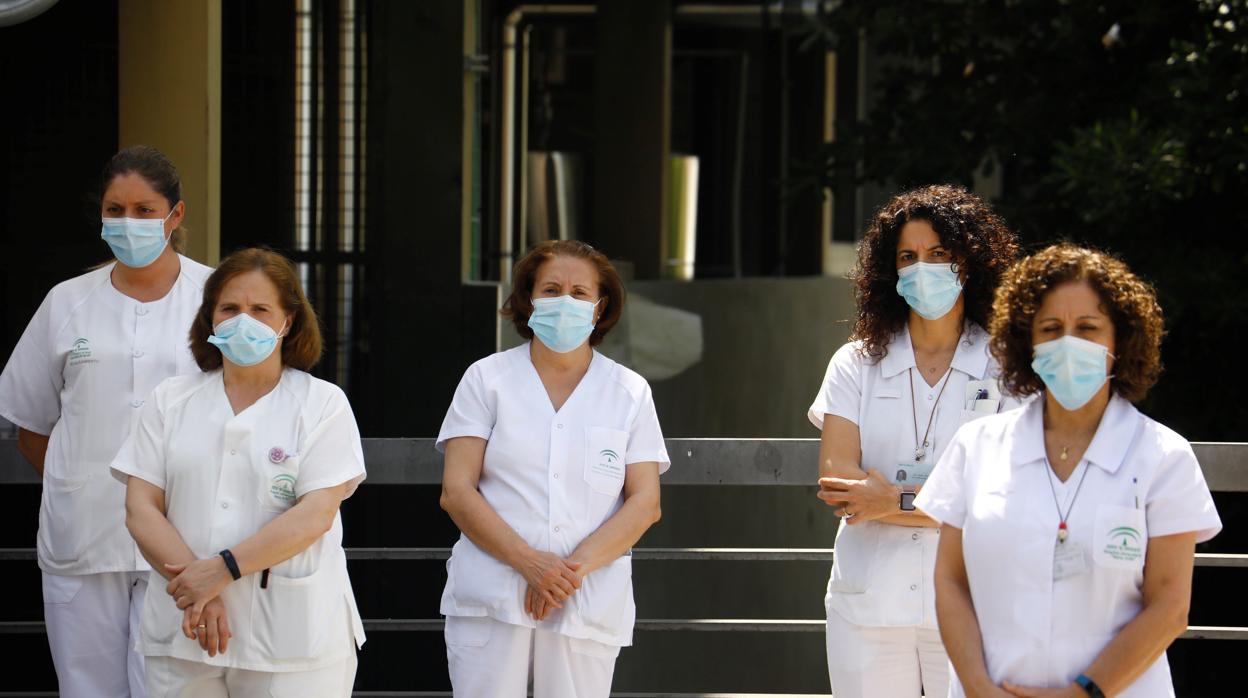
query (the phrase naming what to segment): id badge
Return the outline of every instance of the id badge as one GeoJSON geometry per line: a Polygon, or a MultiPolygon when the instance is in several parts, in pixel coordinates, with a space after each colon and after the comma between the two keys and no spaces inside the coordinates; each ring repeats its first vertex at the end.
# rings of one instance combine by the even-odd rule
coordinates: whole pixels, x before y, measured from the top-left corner
{"type": "Polygon", "coordinates": [[[1088,571],[1089,567],[1085,546],[1080,543],[1068,539],[1067,541],[1056,543],[1054,551],[1053,576],[1054,582],[1080,575],[1088,571]]]}
{"type": "Polygon", "coordinates": [[[925,483],[934,467],[934,463],[928,460],[923,461],[904,461],[898,462],[894,471],[890,474],[890,481],[894,484],[919,486],[925,483]]]}

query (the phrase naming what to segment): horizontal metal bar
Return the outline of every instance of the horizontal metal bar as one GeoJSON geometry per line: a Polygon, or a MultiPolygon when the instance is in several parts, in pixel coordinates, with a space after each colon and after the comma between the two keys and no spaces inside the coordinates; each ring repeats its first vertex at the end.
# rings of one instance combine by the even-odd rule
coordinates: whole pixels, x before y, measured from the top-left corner
{"type": "MultiPolygon", "coordinates": [[[[678,631],[713,632],[824,632],[825,621],[821,619],[640,619],[635,622],[635,630],[643,632],[678,631]]],[[[430,619],[369,619],[362,621],[367,632],[440,632],[446,622],[441,618],[430,619]]],[[[1180,638],[1206,640],[1248,640],[1248,627],[1191,626],[1180,638]]],[[[45,624],[41,621],[0,621],[0,635],[11,634],[41,634],[45,632],[45,624]]]]}
{"type": "MultiPolygon", "coordinates": [[[[664,485],[737,485],[750,486],[771,485],[812,486],[816,479],[819,440],[815,439],[668,439],[666,445],[674,465],[663,477],[664,485]]],[[[364,439],[363,443],[368,472],[365,486],[402,484],[431,485],[441,483],[442,457],[434,448],[434,438],[405,438],[401,439],[364,439]]],[[[1211,489],[1220,492],[1248,492],[1248,443],[1193,443],[1193,447],[1211,489]]],[[[0,484],[39,483],[38,477],[17,451],[14,439],[0,439],[0,484]]]]}
{"type": "MultiPolygon", "coordinates": [[[[611,698],[829,698],[829,694],[776,694],[738,693],[706,693],[638,692],[611,692],[611,698]]],[[[352,694],[354,698],[452,698],[454,693],[447,691],[356,691],[352,694]]],[[[0,691],[0,698],[5,698],[10,695],[32,695],[27,693],[17,694],[8,694],[0,691]]],[[[56,696],[55,692],[46,694],[33,694],[56,696]]]]}
{"type": "Polygon", "coordinates": [[[1184,639],[1219,640],[1248,640],[1248,628],[1238,627],[1196,626],[1190,626],[1179,638],[1184,639]]]}
{"type": "MultiPolygon", "coordinates": [[[[761,548],[637,548],[633,550],[633,560],[657,561],[678,560],[713,561],[808,561],[831,562],[834,557],[834,548],[811,549],[761,548]]],[[[450,548],[396,548],[350,548],[346,550],[347,558],[353,560],[389,561],[408,560],[447,560],[450,555],[450,548]]],[[[1248,568],[1248,554],[1197,553],[1194,564],[1198,567],[1248,568]]],[[[0,561],[36,560],[36,551],[32,548],[0,548],[0,561]]]]}
{"type": "MultiPolygon", "coordinates": [[[[744,693],[688,693],[654,692],[649,693],[633,692],[611,692],[611,698],[828,698],[828,694],[766,694],[744,693]]],[[[352,698],[453,698],[453,693],[449,691],[353,691],[352,698]]],[[[0,698],[58,698],[58,691],[22,691],[16,692],[0,691],[0,698]]]]}

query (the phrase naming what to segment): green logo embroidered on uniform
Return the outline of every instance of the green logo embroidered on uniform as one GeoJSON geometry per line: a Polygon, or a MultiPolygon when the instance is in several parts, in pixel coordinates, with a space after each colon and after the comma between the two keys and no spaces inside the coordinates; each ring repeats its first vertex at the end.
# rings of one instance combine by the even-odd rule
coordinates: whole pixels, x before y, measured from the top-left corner
{"type": "Polygon", "coordinates": [[[1119,526],[1110,530],[1107,535],[1107,541],[1103,550],[1104,554],[1116,560],[1128,562],[1134,562],[1142,558],[1144,550],[1141,541],[1141,536],[1138,530],[1129,526],[1119,526]]]}
{"type": "Polygon", "coordinates": [[[610,449],[604,449],[598,452],[597,462],[593,464],[592,469],[595,473],[608,476],[612,478],[619,479],[623,479],[623,468],[619,462],[620,458],[617,452],[610,449]]]}
{"type": "Polygon", "coordinates": [[[92,358],[92,351],[89,342],[86,338],[77,338],[73,343],[68,354],[69,363],[72,365],[89,362],[96,362],[92,358]]]}
{"type": "Polygon", "coordinates": [[[279,474],[272,478],[270,490],[270,495],[276,499],[285,502],[293,502],[295,499],[295,477],[288,474],[279,474]]]}

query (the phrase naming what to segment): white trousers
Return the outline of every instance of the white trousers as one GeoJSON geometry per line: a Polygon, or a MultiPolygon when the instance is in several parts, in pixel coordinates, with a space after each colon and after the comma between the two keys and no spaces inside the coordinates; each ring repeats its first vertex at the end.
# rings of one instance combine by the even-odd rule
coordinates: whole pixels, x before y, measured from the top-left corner
{"type": "Polygon", "coordinates": [[[446,619],[445,633],[449,670],[455,698],[525,698],[531,680],[534,698],[605,698],[609,697],[615,662],[620,648],[588,640],[572,638],[544,630],[509,624],[486,617],[467,617],[451,616],[446,619]]]}
{"type": "Polygon", "coordinates": [[[315,670],[288,672],[268,672],[229,668],[164,656],[147,656],[147,691],[150,698],[350,698],[357,668],[357,658],[354,651],[341,661],[315,670]]]}
{"type": "Polygon", "coordinates": [[[938,630],[915,627],[867,627],[851,624],[836,612],[828,610],[826,639],[829,676],[834,698],[917,698],[921,693],[929,698],[943,698],[948,694],[950,667],[938,630]]]}
{"type": "Polygon", "coordinates": [[[42,576],[44,607],[48,641],[57,676],[61,698],[144,698],[144,657],[135,651],[134,646],[139,629],[141,611],[147,588],[148,572],[118,572],[71,576],[54,575],[44,572],[42,576]]]}

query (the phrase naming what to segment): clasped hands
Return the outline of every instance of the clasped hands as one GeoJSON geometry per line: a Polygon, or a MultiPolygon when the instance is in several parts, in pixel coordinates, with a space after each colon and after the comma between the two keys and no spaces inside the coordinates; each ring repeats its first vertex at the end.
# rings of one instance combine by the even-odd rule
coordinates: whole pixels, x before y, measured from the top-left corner
{"type": "Polygon", "coordinates": [[[840,507],[839,515],[851,526],[897,514],[899,503],[899,488],[892,483],[876,469],[869,469],[866,479],[853,479],[830,477],[819,478],[819,491],[816,496],[828,505],[840,507]]]}
{"type": "Polygon", "coordinates": [[[552,553],[534,550],[518,569],[528,584],[525,599],[525,612],[538,621],[544,620],[554,609],[561,608],[568,598],[580,588],[585,573],[583,563],[568,559],[563,559],[552,553]]]}
{"type": "Polygon", "coordinates": [[[181,565],[165,564],[168,573],[174,575],[167,585],[166,591],[175,601],[178,608],[184,611],[182,630],[186,637],[198,641],[201,647],[211,656],[225,652],[232,634],[230,630],[226,610],[220,595],[232,579],[223,559],[219,555],[181,565]]]}

